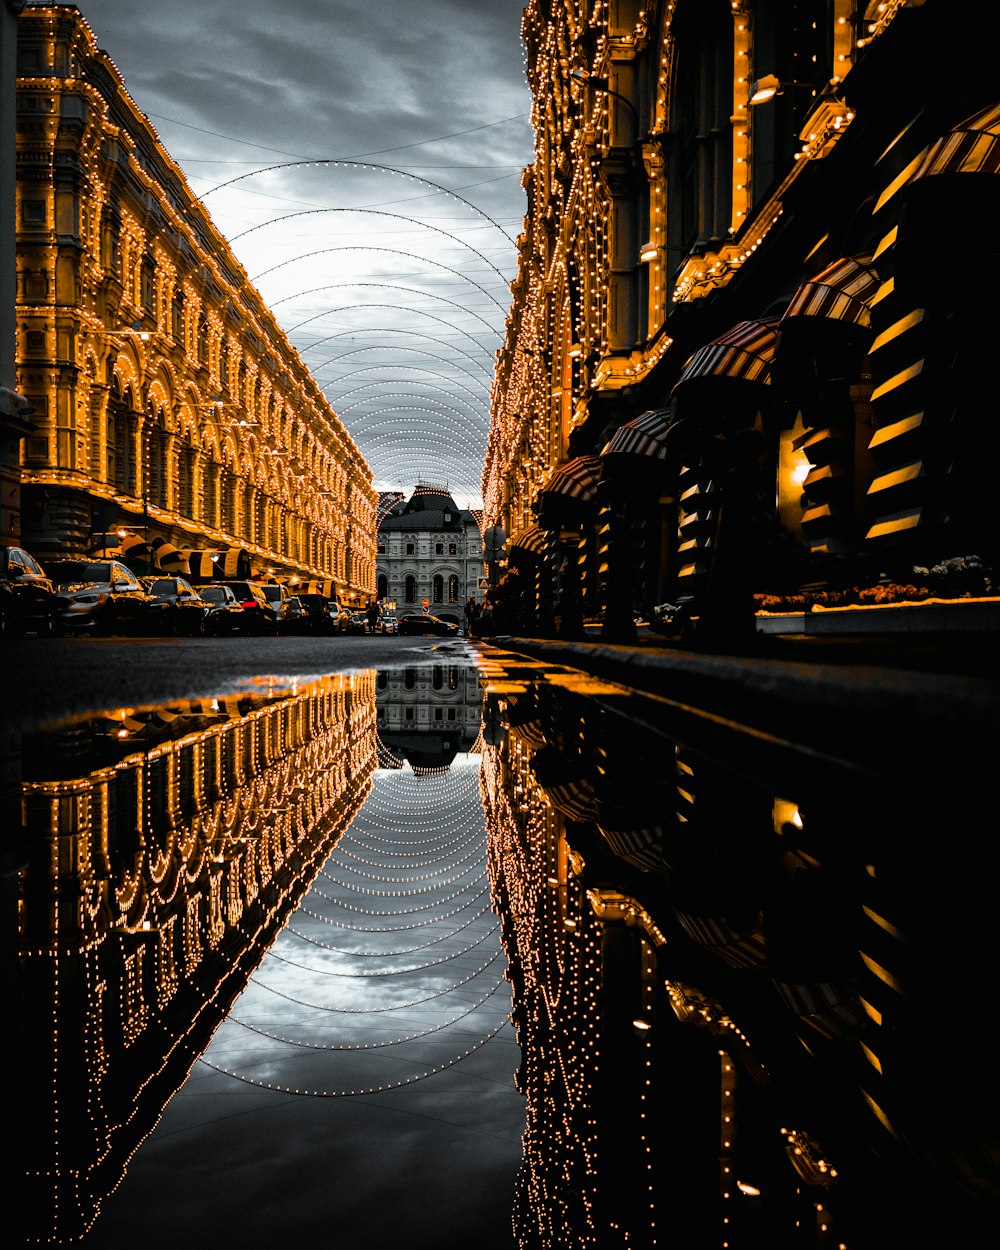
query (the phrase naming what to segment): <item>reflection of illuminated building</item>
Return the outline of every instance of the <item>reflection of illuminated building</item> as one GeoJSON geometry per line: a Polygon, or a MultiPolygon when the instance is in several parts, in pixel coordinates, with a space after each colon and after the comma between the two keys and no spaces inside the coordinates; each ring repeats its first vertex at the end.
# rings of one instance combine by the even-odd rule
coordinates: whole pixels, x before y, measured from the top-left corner
{"type": "Polygon", "coordinates": [[[21,881],[18,916],[21,969],[21,1078],[26,1095],[17,1141],[26,1174],[19,1191],[29,1241],[77,1241],[96,1220],[105,1196],[117,1185],[131,1156],[153,1126],[368,793],[375,757],[374,675],[329,677],[304,689],[110,715],[90,727],[24,741],[22,800],[29,850],[21,881]],[[90,759],[87,769],[74,770],[73,757],[90,759]]]}
{"type": "Polygon", "coordinates": [[[380,671],[377,680],[377,714],[381,747],[398,760],[407,760],[414,769],[447,767],[457,754],[472,751],[479,736],[482,711],[482,696],[476,669],[460,664],[437,663],[427,666],[412,666],[401,669],[380,671]]]}
{"type": "Polygon", "coordinates": [[[989,1049],[990,1027],[972,1011],[959,1019],[944,1003],[977,1001],[992,978],[994,850],[978,838],[972,867],[966,852],[914,844],[914,829],[954,829],[957,804],[964,829],[988,828],[993,805],[984,762],[996,735],[954,730],[951,741],[920,745],[921,729],[860,751],[834,733],[839,755],[806,751],[803,740],[761,736],[740,722],[603,683],[509,658],[488,696],[482,773],[494,890],[502,912],[522,1062],[517,1081],[528,1102],[525,1153],[514,1225],[519,1247],[580,1246],[808,1247],[812,1250],[876,1250],[934,1235],[946,1245],[987,1242],[1000,1196],[996,1146],[997,1096],[970,1058],[989,1049]]]}

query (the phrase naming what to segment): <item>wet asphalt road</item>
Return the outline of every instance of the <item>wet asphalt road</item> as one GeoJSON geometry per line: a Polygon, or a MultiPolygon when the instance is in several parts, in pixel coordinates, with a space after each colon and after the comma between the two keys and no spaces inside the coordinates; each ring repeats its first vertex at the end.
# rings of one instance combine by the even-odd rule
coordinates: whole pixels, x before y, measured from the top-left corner
{"type": "Polygon", "coordinates": [[[220,639],[152,638],[29,638],[3,640],[0,726],[8,734],[110,708],[145,706],[178,699],[223,695],[254,686],[264,677],[311,679],[329,673],[418,664],[473,656],[475,647],[464,639],[385,636],[293,636],[220,639]]]}

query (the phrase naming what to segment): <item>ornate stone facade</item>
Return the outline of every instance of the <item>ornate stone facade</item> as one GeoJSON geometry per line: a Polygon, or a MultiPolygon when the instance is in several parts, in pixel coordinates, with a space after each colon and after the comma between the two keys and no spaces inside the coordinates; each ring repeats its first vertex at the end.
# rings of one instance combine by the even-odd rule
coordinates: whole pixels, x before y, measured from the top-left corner
{"type": "Polygon", "coordinates": [[[419,484],[409,501],[395,503],[382,518],[378,534],[377,587],[379,600],[399,614],[420,612],[425,604],[429,613],[464,624],[464,606],[469,596],[479,602],[482,598],[479,582],[483,574],[483,542],[477,518],[471,511],[460,509],[444,487],[419,484]]]}
{"type": "Polygon", "coordinates": [[[664,601],[688,606],[701,621],[753,601],[812,588],[873,590],[884,580],[930,592],[927,569],[984,567],[987,587],[998,582],[1000,539],[992,482],[1000,444],[995,422],[981,420],[993,319],[982,315],[976,292],[992,286],[998,249],[978,224],[990,218],[1000,185],[996,176],[997,94],[987,51],[999,30],[996,14],[973,32],[939,0],[802,5],[781,0],[627,0],[590,6],[532,0],[522,16],[528,79],[535,97],[536,160],[524,173],[528,202],[505,346],[499,351],[483,485],[486,525],[501,525],[530,564],[538,525],[553,537],[541,563],[554,590],[554,620],[599,615],[627,640],[633,615],[664,601]],[[593,456],[601,486],[592,491],[575,476],[576,497],[557,510],[547,486],[555,470],[593,456]],[[933,65],[934,91],[913,70],[933,65]],[[656,411],[641,430],[629,424],[656,411]]]}
{"type": "Polygon", "coordinates": [[[34,407],[35,433],[25,440],[22,453],[23,543],[41,557],[84,553],[101,534],[125,527],[185,548],[243,548],[254,567],[280,574],[334,579],[340,595],[362,597],[374,590],[375,493],[368,465],[148,121],[129,95],[120,75],[75,6],[29,7],[19,18],[17,148],[17,383],[34,407]]]}

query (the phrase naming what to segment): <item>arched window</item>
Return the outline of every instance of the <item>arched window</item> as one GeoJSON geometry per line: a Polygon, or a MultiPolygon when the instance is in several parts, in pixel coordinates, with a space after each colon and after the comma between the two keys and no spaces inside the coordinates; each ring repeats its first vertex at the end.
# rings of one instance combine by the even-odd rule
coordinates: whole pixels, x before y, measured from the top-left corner
{"type": "Polygon", "coordinates": [[[433,587],[432,598],[434,603],[441,603],[443,600],[443,576],[439,574],[434,576],[433,581],[433,587]]]}
{"type": "Polygon", "coordinates": [[[404,601],[408,604],[413,604],[416,600],[416,580],[413,575],[409,575],[405,578],[404,593],[404,601]]]}
{"type": "Polygon", "coordinates": [[[449,576],[448,587],[448,599],[449,603],[457,603],[459,598],[459,579],[457,575],[453,574],[449,576]]]}

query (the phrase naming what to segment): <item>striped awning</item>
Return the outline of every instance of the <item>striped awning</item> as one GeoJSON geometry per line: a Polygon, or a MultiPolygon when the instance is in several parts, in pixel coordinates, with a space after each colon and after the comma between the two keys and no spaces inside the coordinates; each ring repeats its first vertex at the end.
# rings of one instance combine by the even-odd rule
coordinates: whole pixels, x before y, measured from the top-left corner
{"type": "Polygon", "coordinates": [[[542,792],[550,805],[568,819],[579,821],[591,821],[596,816],[599,806],[593,784],[587,778],[579,778],[559,783],[554,783],[541,786],[542,792]]]}
{"type": "Polygon", "coordinates": [[[564,500],[570,500],[577,504],[587,506],[595,505],[597,501],[597,494],[601,479],[602,465],[599,457],[586,455],[573,458],[556,467],[539,490],[539,506],[544,506],[546,497],[554,497],[564,500]]]}
{"type": "Polygon", "coordinates": [[[709,916],[695,915],[677,911],[676,917],[681,927],[692,940],[711,951],[715,955],[734,968],[745,969],[764,966],[766,962],[765,940],[758,921],[747,931],[746,926],[735,927],[725,916],[709,916]]]}
{"type": "Polygon", "coordinates": [[[155,548],[143,536],[133,533],[127,533],[120,537],[119,550],[116,557],[129,565],[141,565],[147,568],[158,568],[155,548]]]}
{"type": "Polygon", "coordinates": [[[661,826],[614,828],[598,821],[598,827],[603,837],[614,854],[641,869],[647,871],[661,871],[668,866],[663,853],[663,843],[666,830],[661,826]]]}
{"type": "Polygon", "coordinates": [[[188,560],[184,553],[166,539],[159,536],[155,536],[150,539],[149,544],[153,552],[155,562],[160,569],[166,572],[187,576],[189,572],[188,560]]]}
{"type": "Polygon", "coordinates": [[[249,559],[246,552],[241,548],[222,548],[218,549],[183,549],[181,553],[188,563],[189,575],[200,580],[220,580],[249,577],[250,573],[249,559]]]}
{"type": "Polygon", "coordinates": [[[727,380],[754,382],[765,385],[769,383],[770,370],[778,340],[778,318],[740,321],[717,338],[698,349],[689,357],[671,393],[676,393],[694,381],[727,380]]]}
{"type": "Polygon", "coordinates": [[[513,552],[514,549],[527,552],[537,556],[543,556],[548,553],[551,534],[537,526],[530,526],[520,530],[509,539],[509,546],[513,552]]]}
{"type": "Polygon", "coordinates": [[[871,302],[880,289],[881,282],[872,265],[872,256],[865,255],[838,259],[800,286],[792,298],[779,323],[783,330],[790,320],[806,318],[826,319],[869,328],[871,302]]]}
{"type": "Polygon", "coordinates": [[[995,104],[978,112],[941,138],[929,145],[910,178],[910,183],[928,177],[954,173],[976,173],[997,174],[1000,170],[1000,104],[995,104]]]}
{"type": "Polygon", "coordinates": [[[667,456],[667,432],[679,419],[672,407],[648,410],[619,427],[601,452],[601,456],[616,455],[635,456],[664,461],[667,456]]]}
{"type": "Polygon", "coordinates": [[[323,580],[312,580],[299,584],[296,592],[302,595],[319,595],[329,599],[337,598],[333,578],[323,580]]]}

